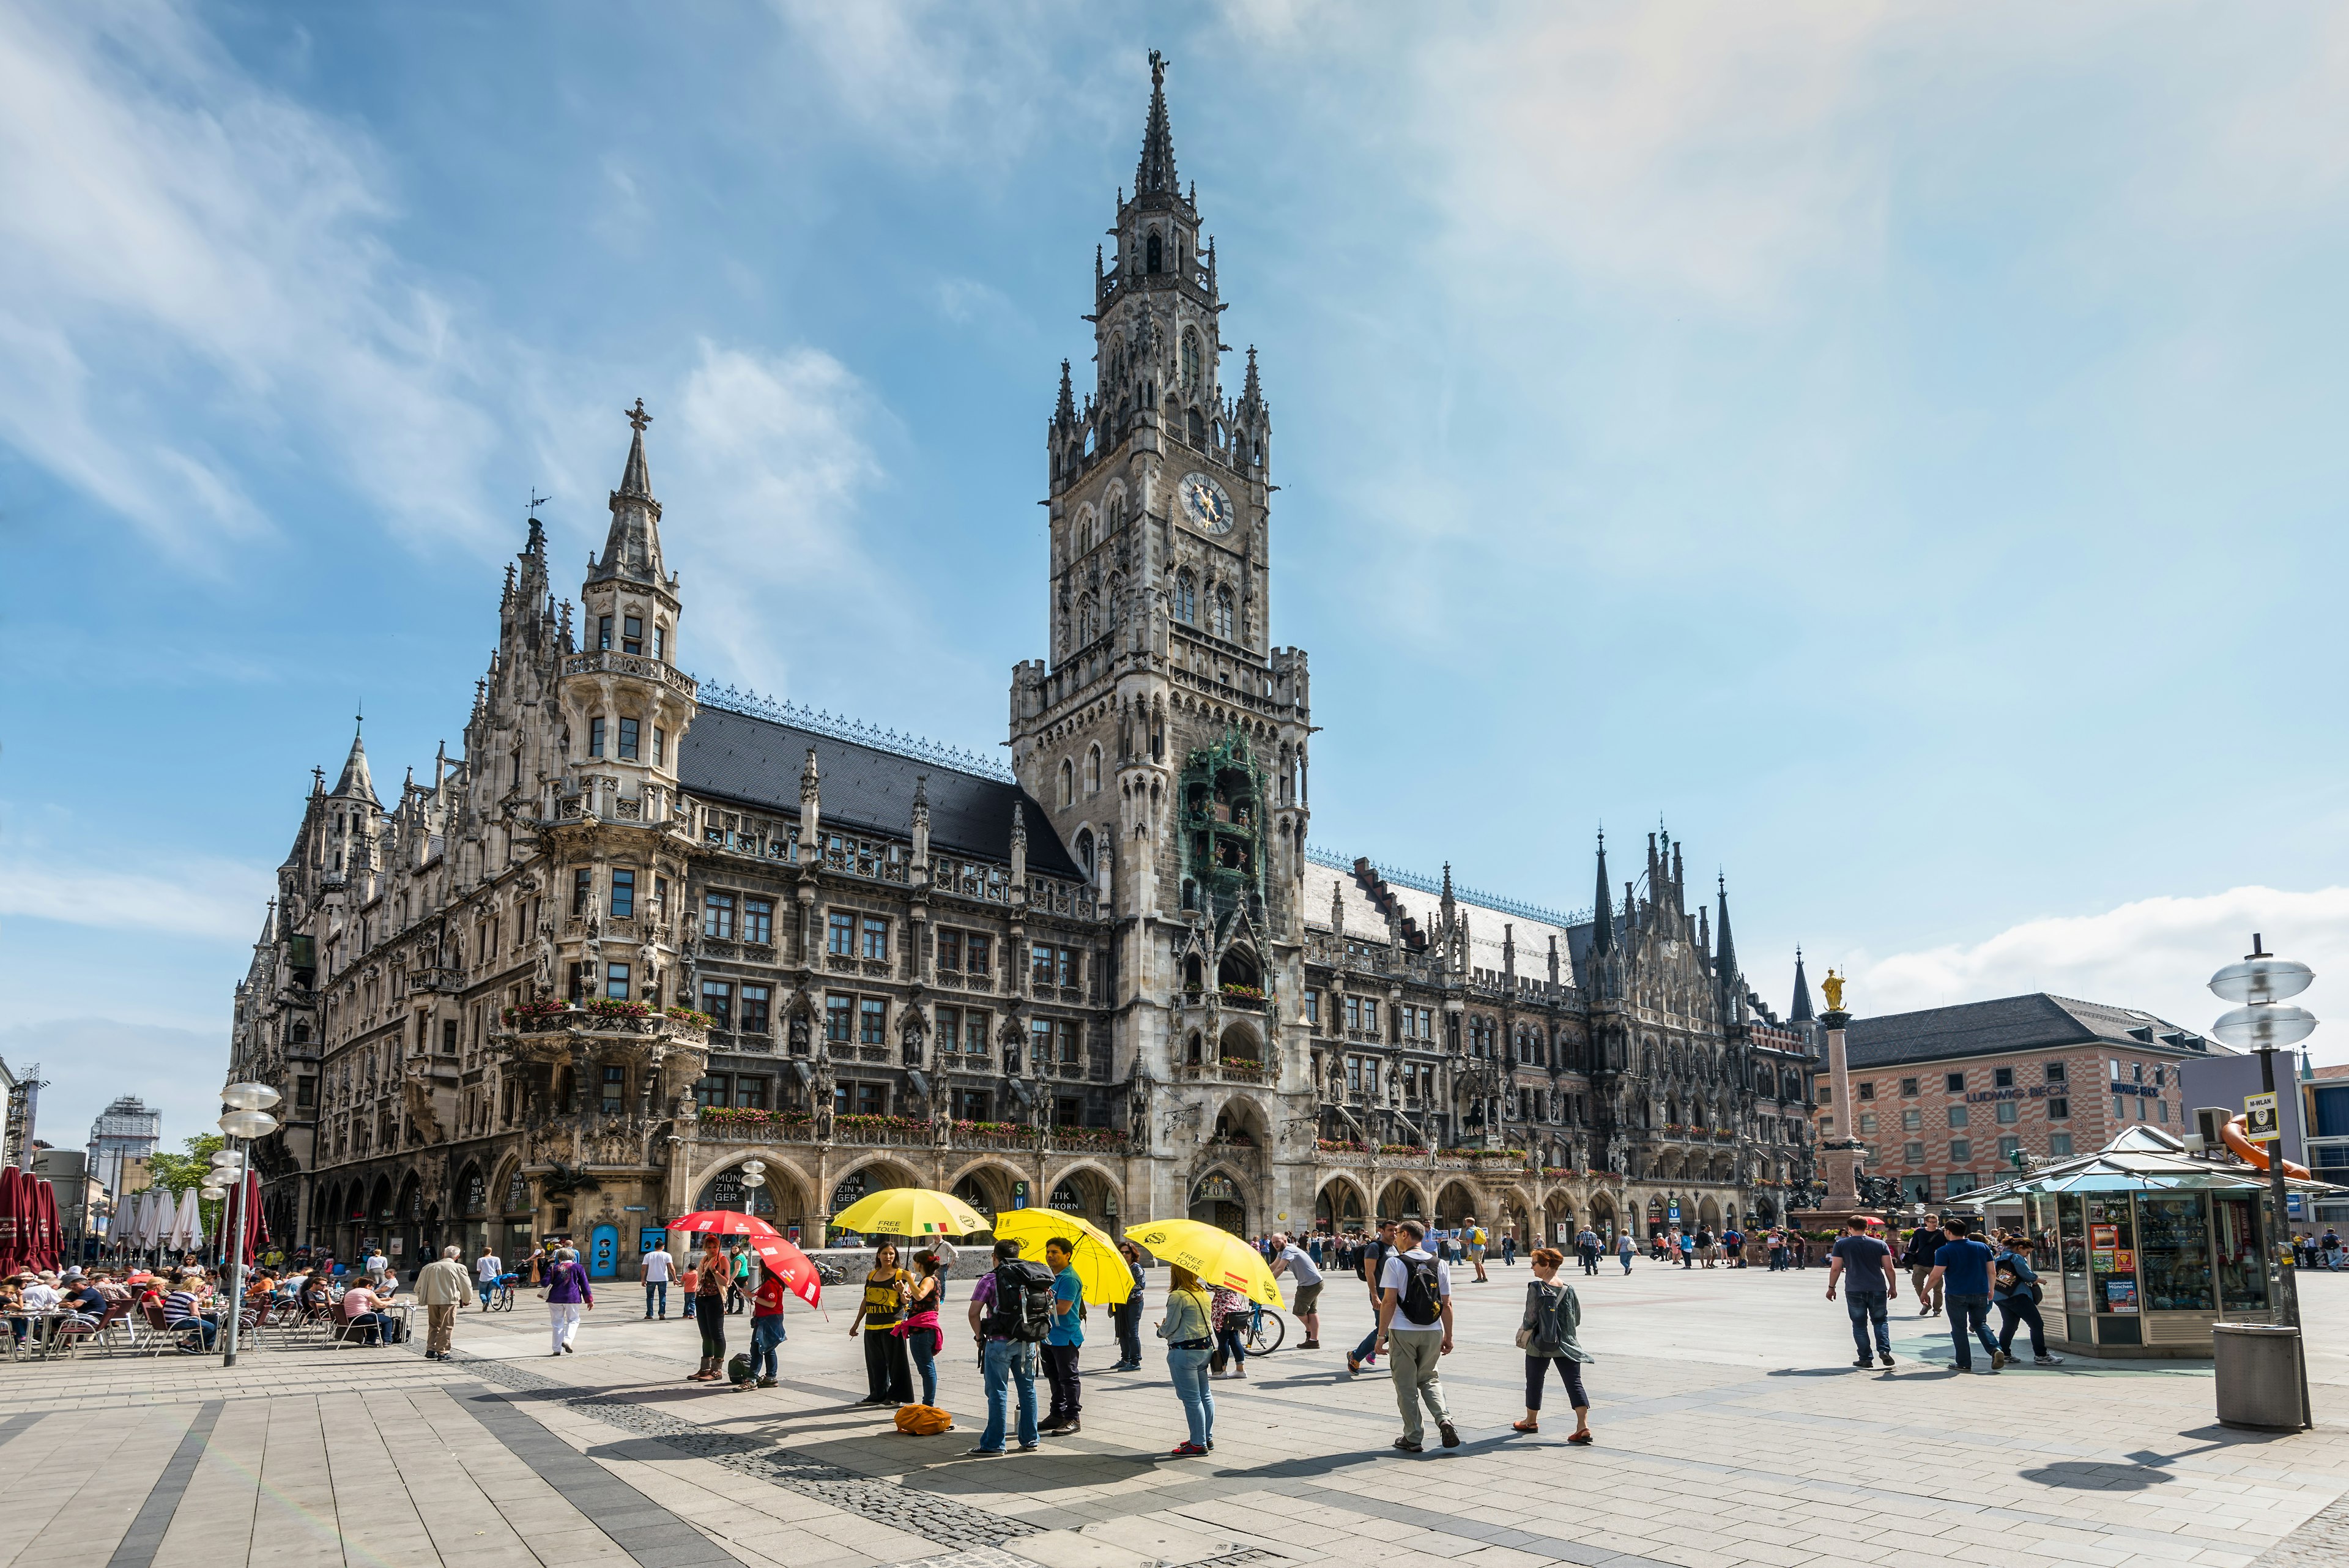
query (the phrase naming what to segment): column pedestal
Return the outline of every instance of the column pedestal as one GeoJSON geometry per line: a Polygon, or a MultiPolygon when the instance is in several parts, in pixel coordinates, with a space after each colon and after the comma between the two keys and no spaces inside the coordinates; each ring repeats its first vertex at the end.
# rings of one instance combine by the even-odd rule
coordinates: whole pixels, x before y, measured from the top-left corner
{"type": "Polygon", "coordinates": [[[1857,1177],[1864,1162],[1864,1149],[1857,1139],[1858,1114],[1849,1080],[1845,1031],[1851,1016],[1839,1009],[1831,1009],[1819,1015],[1825,1028],[1831,1089],[1831,1113],[1837,1137],[1821,1143],[1820,1160],[1829,1206],[1851,1209],[1858,1204],[1857,1177]]]}

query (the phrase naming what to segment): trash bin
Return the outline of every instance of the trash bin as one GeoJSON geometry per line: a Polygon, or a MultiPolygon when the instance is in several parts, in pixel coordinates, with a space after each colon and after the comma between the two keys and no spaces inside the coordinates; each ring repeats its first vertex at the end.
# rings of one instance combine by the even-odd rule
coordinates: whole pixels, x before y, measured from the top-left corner
{"type": "Polygon", "coordinates": [[[2217,1417],[2222,1425],[2269,1429],[2297,1430],[2302,1428],[2300,1330],[2292,1327],[2259,1324],[2221,1322],[2213,1326],[2217,1417]]]}

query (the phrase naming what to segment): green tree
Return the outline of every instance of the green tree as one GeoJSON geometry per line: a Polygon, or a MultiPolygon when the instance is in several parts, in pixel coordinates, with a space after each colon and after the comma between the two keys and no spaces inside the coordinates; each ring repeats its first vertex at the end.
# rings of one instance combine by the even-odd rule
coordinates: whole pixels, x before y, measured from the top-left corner
{"type": "MultiPolygon", "coordinates": [[[[186,1138],[187,1155],[159,1153],[150,1158],[149,1168],[153,1185],[169,1192],[175,1205],[186,1190],[202,1188],[211,1173],[212,1156],[225,1147],[225,1138],[216,1132],[186,1138]]],[[[208,1236],[216,1234],[222,1219],[221,1203],[200,1201],[199,1207],[208,1236]]]]}

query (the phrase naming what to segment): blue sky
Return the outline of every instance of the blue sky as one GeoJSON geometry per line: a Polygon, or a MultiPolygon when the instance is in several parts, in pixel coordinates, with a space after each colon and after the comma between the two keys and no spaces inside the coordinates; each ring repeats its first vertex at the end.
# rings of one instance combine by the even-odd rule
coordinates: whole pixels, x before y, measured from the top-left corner
{"type": "Polygon", "coordinates": [[[0,775],[0,1056],[45,1064],[45,1130],[69,1143],[112,1093],[144,1092],[191,1132],[222,1063],[227,1008],[312,766],[337,762],[362,700],[379,786],[455,738],[493,635],[496,586],[534,486],[563,562],[585,562],[640,395],[695,672],[980,748],[1000,740],[1009,665],[1042,649],[1041,435],[1061,357],[1085,366],[1091,254],[1134,171],[1152,46],[1167,51],[1177,159],[1217,239],[1231,345],[1258,345],[1275,424],[1275,636],[1314,657],[1319,842],[1556,905],[1588,902],[1595,826],[1629,848],[1662,816],[1704,877],[1726,868],[1745,967],[1782,999],[1794,946],[1854,970],[1853,1005],[1868,1012],[2047,987],[2208,1023],[2200,981],[2255,929],[2330,971],[2349,963],[2349,829],[2342,726],[2349,18],[2324,5],[1005,5],[52,6],[0,5],[0,537],[8,554],[0,775]]]}

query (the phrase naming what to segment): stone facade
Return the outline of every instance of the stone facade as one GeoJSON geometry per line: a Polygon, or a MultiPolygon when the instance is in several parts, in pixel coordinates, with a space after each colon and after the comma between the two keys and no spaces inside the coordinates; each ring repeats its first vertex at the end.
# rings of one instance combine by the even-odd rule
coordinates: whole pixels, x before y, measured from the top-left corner
{"type": "Polygon", "coordinates": [[[316,776],[236,1009],[233,1071],[284,1088],[288,1121],[260,1150],[275,1233],[346,1254],[378,1238],[410,1258],[447,1239],[517,1250],[533,1235],[573,1234],[599,1270],[631,1273],[643,1231],[688,1209],[744,1202],[740,1167],[764,1161],[758,1209],[814,1241],[826,1216],[875,1186],[949,1187],[988,1209],[1048,1204],[1109,1224],[1185,1211],[1251,1231],[1401,1212],[1513,1225],[1522,1240],[1563,1225],[1770,1219],[1785,1184],[1806,1181],[1807,1025],[1778,1025],[1737,971],[1726,907],[1689,909],[1677,845],[1651,836],[1645,875],[1611,892],[1601,843],[1593,909],[1554,916],[1309,849],[1309,686],[1306,654],[1271,642],[1270,414],[1251,349],[1237,396],[1224,394],[1217,261],[1176,171],[1156,60],[1142,160],[1094,286],[1097,382],[1080,403],[1066,364],[1047,431],[1049,655],[1012,671],[1009,769],[700,685],[679,667],[688,592],[664,567],[640,403],[604,551],[571,604],[557,603],[536,521],[502,595],[499,643],[454,756],[381,803],[357,738],[333,789],[316,776]]]}

